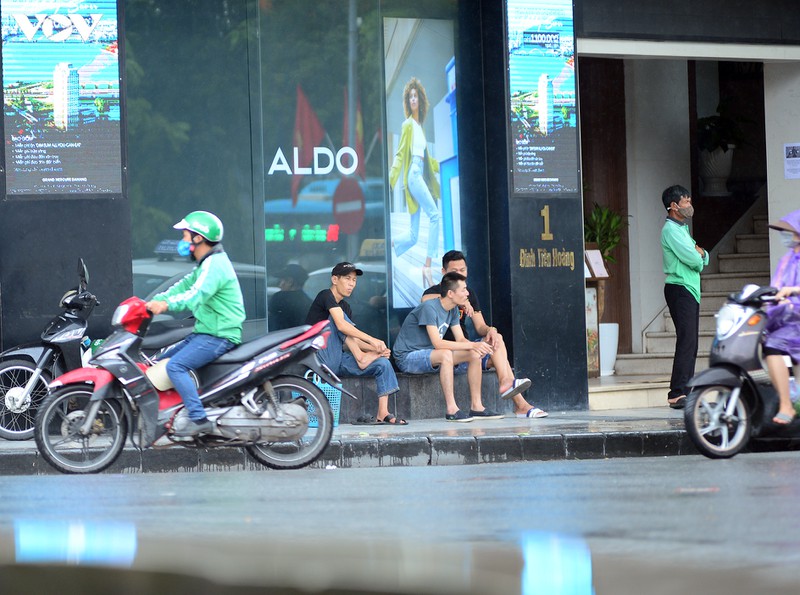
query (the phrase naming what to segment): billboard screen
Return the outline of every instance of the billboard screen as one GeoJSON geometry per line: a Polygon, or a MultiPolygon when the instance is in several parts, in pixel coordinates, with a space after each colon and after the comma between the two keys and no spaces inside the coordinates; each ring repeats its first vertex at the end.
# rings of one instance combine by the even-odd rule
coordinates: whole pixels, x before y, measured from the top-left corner
{"type": "Polygon", "coordinates": [[[0,10],[2,21],[4,124],[6,153],[7,193],[13,195],[122,193],[122,188],[117,4],[116,0],[56,1],[3,0],[0,10]]]}
{"type": "Polygon", "coordinates": [[[508,63],[513,190],[515,194],[548,193],[573,193],[578,191],[576,90],[573,15],[572,0],[507,0],[508,63]]]}

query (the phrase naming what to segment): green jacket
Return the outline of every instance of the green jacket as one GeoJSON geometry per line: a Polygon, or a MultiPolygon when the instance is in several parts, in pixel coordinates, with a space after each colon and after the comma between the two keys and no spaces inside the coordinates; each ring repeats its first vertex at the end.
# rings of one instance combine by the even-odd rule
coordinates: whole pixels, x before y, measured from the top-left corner
{"type": "Polygon", "coordinates": [[[668,217],[662,229],[661,238],[661,243],[663,255],[663,270],[666,276],[665,283],[684,286],[700,303],[700,273],[709,262],[709,256],[707,251],[701,257],[695,248],[696,244],[690,233],[688,225],[668,217]]]}
{"type": "MultiPolygon", "coordinates": [[[[399,144],[390,171],[390,187],[394,188],[396,182],[402,170],[404,189],[409,213],[414,215],[420,206],[411,194],[407,183],[408,173],[411,162],[411,156],[413,137],[413,118],[410,117],[403,122],[399,144]]],[[[431,157],[427,149],[425,150],[423,177],[433,198],[438,200],[440,196],[440,186],[435,174],[439,173],[439,163],[431,157]]]]}
{"type": "Polygon", "coordinates": [[[242,324],[245,319],[242,292],[232,264],[221,246],[217,246],[199,262],[195,269],[168,289],[154,296],[152,300],[167,301],[169,311],[190,310],[197,320],[193,330],[197,333],[206,334],[227,339],[236,344],[241,343],[242,331],[242,324]]]}

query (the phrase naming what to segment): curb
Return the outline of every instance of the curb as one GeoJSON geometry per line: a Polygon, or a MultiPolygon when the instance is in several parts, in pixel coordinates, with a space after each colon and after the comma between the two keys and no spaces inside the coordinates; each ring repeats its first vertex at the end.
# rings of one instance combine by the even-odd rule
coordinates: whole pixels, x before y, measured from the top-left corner
{"type": "MultiPolygon", "coordinates": [[[[492,436],[456,436],[416,435],[392,437],[334,438],[325,453],[309,468],[350,468],[435,466],[536,461],[682,455],[697,454],[685,431],[674,429],[637,432],[560,433],[529,435],[525,434],[492,436]]],[[[154,473],[268,470],[248,457],[243,448],[194,449],[175,447],[161,450],[152,449],[141,452],[127,447],[115,463],[103,473],[154,473]]],[[[48,475],[61,474],[44,461],[34,446],[0,452],[0,475],[48,475]]]]}

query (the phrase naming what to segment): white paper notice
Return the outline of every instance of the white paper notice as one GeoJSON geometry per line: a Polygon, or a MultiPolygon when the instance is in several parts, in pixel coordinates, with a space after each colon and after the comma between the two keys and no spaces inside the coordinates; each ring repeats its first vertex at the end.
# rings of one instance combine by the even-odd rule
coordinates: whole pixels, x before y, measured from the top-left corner
{"type": "Polygon", "coordinates": [[[784,175],[785,179],[800,179],[800,142],[796,143],[784,144],[784,175]]]}

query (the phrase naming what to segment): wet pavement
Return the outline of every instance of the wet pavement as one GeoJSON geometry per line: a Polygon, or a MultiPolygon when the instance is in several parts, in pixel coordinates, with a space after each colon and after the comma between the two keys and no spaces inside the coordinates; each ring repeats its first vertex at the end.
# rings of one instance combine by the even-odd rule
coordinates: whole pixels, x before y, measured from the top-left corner
{"type": "MultiPolygon", "coordinates": [[[[546,460],[589,459],[697,454],[684,429],[682,412],[663,407],[598,411],[550,411],[549,417],[529,420],[508,416],[502,419],[457,423],[440,420],[411,420],[407,426],[341,424],[335,428],[331,445],[314,467],[374,467],[454,465],[546,460]]],[[[108,473],[178,472],[264,469],[261,465],[251,460],[241,448],[197,449],[177,446],[164,449],[152,449],[141,452],[127,447],[116,463],[109,468],[108,473]]],[[[34,441],[0,441],[0,475],[52,474],[56,472],[38,455],[34,441]]]]}

